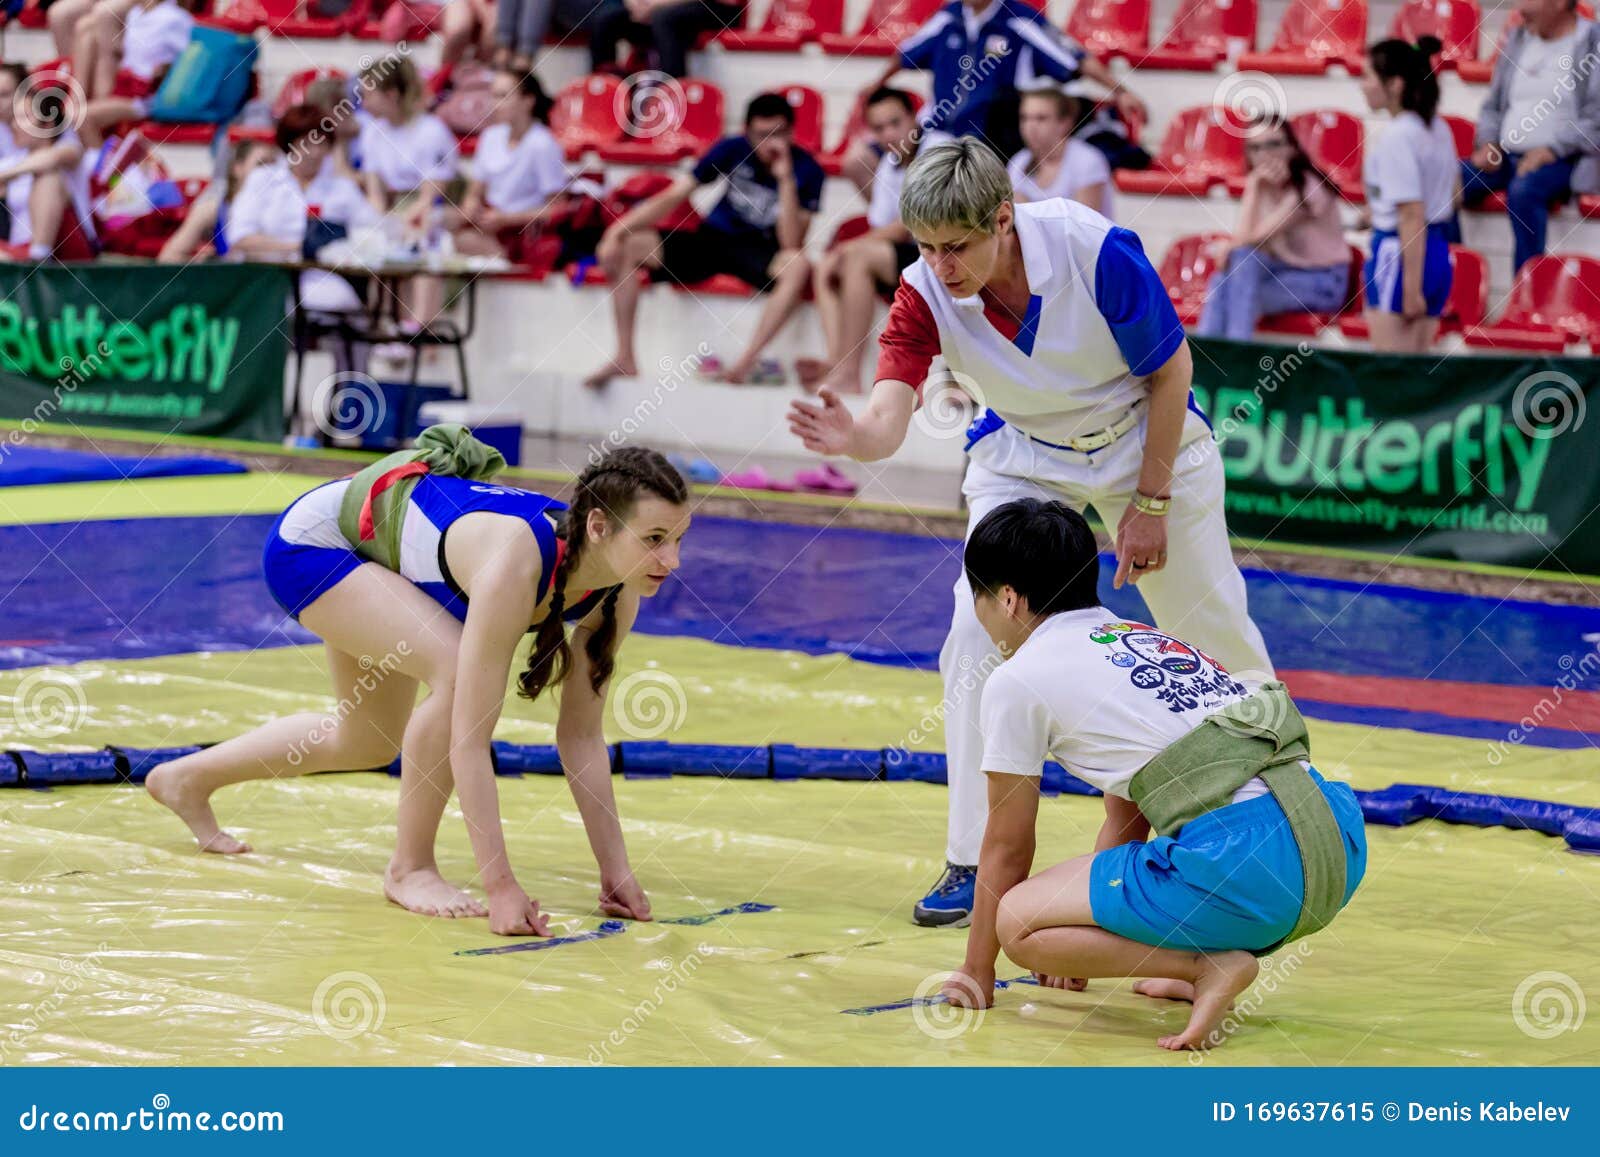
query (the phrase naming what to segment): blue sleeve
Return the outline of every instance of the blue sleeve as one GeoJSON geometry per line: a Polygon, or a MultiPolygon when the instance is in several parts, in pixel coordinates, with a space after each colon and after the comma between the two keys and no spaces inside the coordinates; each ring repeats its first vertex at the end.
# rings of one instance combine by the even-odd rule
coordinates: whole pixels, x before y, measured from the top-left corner
{"type": "Polygon", "coordinates": [[[1095,300],[1132,372],[1141,377],[1152,373],[1167,363],[1184,341],[1184,331],[1158,273],[1145,256],[1137,235],[1126,229],[1114,226],[1106,235],[1099,254],[1095,276],[1095,300]]]}
{"type": "Polygon", "coordinates": [[[932,70],[944,37],[944,29],[951,21],[950,14],[941,8],[926,23],[899,44],[896,48],[902,68],[923,71],[932,70]]]}
{"type": "Polygon", "coordinates": [[[707,184],[726,175],[744,162],[750,150],[747,140],[742,136],[724,138],[715,143],[699,160],[693,170],[693,176],[698,183],[707,184]]]}
{"type": "Polygon", "coordinates": [[[797,193],[802,210],[814,213],[818,211],[826,179],[826,175],[819,164],[805,151],[797,150],[796,160],[797,178],[797,193]]]}
{"type": "Polygon", "coordinates": [[[1012,29],[1032,51],[1034,72],[1067,84],[1078,79],[1085,53],[1080,45],[1053,27],[1042,13],[1030,10],[1026,17],[1019,17],[1012,22],[1012,29]]]}

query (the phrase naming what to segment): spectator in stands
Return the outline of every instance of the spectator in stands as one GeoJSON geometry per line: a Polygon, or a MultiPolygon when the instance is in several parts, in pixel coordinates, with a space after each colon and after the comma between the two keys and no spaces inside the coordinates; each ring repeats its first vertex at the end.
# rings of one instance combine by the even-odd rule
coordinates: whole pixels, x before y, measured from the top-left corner
{"type": "Polygon", "coordinates": [[[651,67],[674,78],[688,75],[688,56],[701,34],[738,27],[743,9],[741,3],[718,0],[599,0],[585,25],[590,41],[591,57],[596,71],[616,68],[618,46],[627,42],[651,57],[651,67]]]}
{"type": "MultiPolygon", "coordinates": [[[[1518,0],[1522,24],[1512,30],[1495,64],[1490,89],[1478,116],[1473,154],[1461,164],[1462,197],[1466,206],[1476,205],[1492,192],[1504,191],[1514,242],[1514,261],[1517,268],[1545,251],[1550,206],[1570,196],[1575,168],[1585,156],[1600,153],[1600,25],[1578,17],[1575,0],[1518,0]]],[[[1460,241],[1459,223],[1453,224],[1451,240],[1460,241]]]]}
{"type": "Polygon", "coordinates": [[[1111,219],[1111,169],[1101,150],[1073,137],[1084,112],[1078,99],[1051,87],[1022,93],[1019,116],[1019,132],[1026,147],[1010,159],[1008,171],[1017,202],[1022,203],[1061,197],[1075,200],[1111,219]]]}
{"type": "Polygon", "coordinates": [[[612,376],[637,374],[634,331],[640,289],[636,272],[646,268],[654,279],[668,278],[688,286],[724,272],[770,295],[744,353],[720,375],[727,382],[782,380],[782,371],[769,362],[757,367],[757,358],[797,307],[812,274],[803,249],[811,217],[818,209],[825,176],[815,158],[792,142],[794,111],[782,95],[769,93],[757,96],[747,105],[744,134],[721,139],[700,158],[691,175],[679,176],[669,187],[632,208],[607,230],[596,253],[610,283],[617,334],[617,356],[585,381],[591,387],[603,386],[612,376]],[[686,202],[697,187],[721,178],[728,182],[725,193],[697,229],[660,234],[656,226],[686,202]]]}
{"type": "Polygon", "coordinates": [[[868,232],[832,247],[817,266],[813,281],[814,297],[827,345],[827,359],[802,358],[796,361],[797,376],[808,389],[824,385],[844,394],[861,392],[861,363],[874,317],[874,301],[880,290],[895,288],[902,270],[919,259],[918,248],[899,218],[899,197],[907,168],[923,149],[951,138],[939,132],[924,133],[916,123],[914,101],[907,91],[882,86],[868,95],[864,115],[873,139],[883,151],[871,189],[867,216],[868,232]]]}
{"type": "Polygon", "coordinates": [[[1049,80],[1069,84],[1081,75],[1105,87],[1125,115],[1148,119],[1143,103],[1115,79],[1105,65],[1051,25],[1047,16],[1024,0],[952,0],[901,45],[879,83],[887,83],[901,67],[933,72],[932,106],[923,113],[923,124],[957,136],[974,135],[984,140],[1003,158],[1009,158],[1024,145],[1019,132],[1019,90],[1049,80]]]}
{"type": "Polygon", "coordinates": [[[1386,111],[1394,119],[1366,144],[1363,173],[1372,223],[1371,251],[1365,267],[1367,318],[1373,346],[1383,352],[1422,352],[1434,341],[1453,278],[1445,229],[1456,203],[1459,170],[1451,129],[1437,110],[1440,91],[1432,60],[1442,45],[1434,37],[1423,37],[1414,45],[1399,39],[1384,40],[1371,47],[1362,75],[1362,91],[1373,111],[1386,111]]]}
{"type": "Polygon", "coordinates": [[[457,251],[471,254],[504,256],[516,262],[525,258],[525,247],[549,211],[554,198],[566,188],[570,180],[563,149],[547,126],[552,103],[534,73],[502,71],[494,79],[495,121],[480,134],[473,158],[473,177],[452,222],[457,251]]]}
{"type": "Polygon", "coordinates": [[[220,185],[216,182],[192,205],[181,226],[164,244],[156,259],[163,263],[187,263],[193,260],[223,256],[228,250],[226,224],[231,205],[247,177],[259,165],[273,161],[273,147],[270,143],[245,139],[232,145],[224,170],[224,178],[220,185]]]}
{"type": "Polygon", "coordinates": [[[338,175],[361,187],[362,179],[353,157],[355,143],[361,132],[362,122],[350,100],[347,81],[339,76],[326,76],[316,79],[306,87],[305,102],[324,111],[323,128],[332,135],[332,146],[328,160],[324,167],[324,175],[338,175]]]}
{"type": "MultiPolygon", "coordinates": [[[[16,94],[29,75],[29,70],[25,65],[14,63],[0,63],[0,168],[4,168],[21,159],[24,154],[16,139],[14,131],[16,94]]],[[[0,197],[0,207],[6,214],[4,222],[0,224],[0,238],[9,239],[10,223],[13,213],[7,197],[0,197]]]]}
{"type": "MultiPolygon", "coordinates": [[[[586,31],[592,17],[598,14],[603,5],[597,5],[594,0],[498,0],[496,36],[497,52],[508,61],[508,67],[514,72],[523,73],[531,70],[539,51],[552,27],[564,35],[586,31]]],[[[598,71],[592,58],[591,69],[598,71]]]]}
{"type": "Polygon", "coordinates": [[[1218,273],[1212,278],[1197,331],[1203,335],[1249,341],[1262,317],[1281,313],[1338,311],[1349,298],[1349,251],[1343,236],[1339,193],[1304,151],[1284,117],[1271,112],[1254,121],[1244,142],[1247,172],[1235,230],[1217,257],[1218,273]]]}
{"type": "Polygon", "coordinates": [[[15,147],[0,166],[0,186],[4,186],[11,217],[9,241],[14,251],[33,260],[88,260],[97,253],[83,144],[68,122],[68,97],[60,89],[45,89],[12,110],[10,129],[15,147]]]}
{"type": "Polygon", "coordinates": [[[430,81],[435,92],[441,91],[458,64],[470,54],[487,65],[501,56],[497,43],[496,31],[497,23],[496,0],[447,0],[439,19],[440,49],[440,64],[430,81]]]}
{"type": "Polygon", "coordinates": [[[104,0],[78,22],[74,39],[73,70],[89,101],[112,97],[141,102],[154,94],[171,65],[188,45],[194,24],[193,13],[204,0],[104,0]]]}
{"type": "MultiPolygon", "coordinates": [[[[414,65],[405,56],[391,55],[369,65],[358,78],[366,114],[356,146],[361,158],[363,180],[368,198],[380,213],[394,211],[404,234],[419,243],[443,229],[449,184],[456,179],[459,157],[455,135],[439,118],[424,111],[424,90],[414,65]]],[[[409,315],[400,322],[406,331],[416,331],[432,321],[443,303],[443,282],[436,278],[416,276],[406,284],[409,315]]]]}

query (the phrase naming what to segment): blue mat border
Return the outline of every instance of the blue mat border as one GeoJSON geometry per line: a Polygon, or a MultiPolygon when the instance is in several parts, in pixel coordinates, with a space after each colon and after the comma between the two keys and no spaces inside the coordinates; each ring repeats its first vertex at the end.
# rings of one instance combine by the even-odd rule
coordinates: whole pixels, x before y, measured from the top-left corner
{"type": "MultiPolygon", "coordinates": [[[[821,780],[946,783],[945,755],[894,748],[870,749],[685,744],[643,741],[610,745],[613,773],[637,779],[700,775],[726,779],[821,780]]],[[[1355,791],[1367,823],[1399,827],[1427,819],[1478,827],[1502,827],[1562,837],[1573,851],[1600,853],[1600,809],[1525,798],[1464,792],[1426,785],[1397,784],[1378,791],[1355,791]]],[[[202,749],[198,746],[140,749],[111,746],[98,751],[53,753],[18,750],[0,751],[0,789],[138,783],[159,763],[202,749]]],[[[552,745],[526,745],[495,741],[491,749],[497,775],[562,774],[558,750],[552,745]]],[[[1098,790],[1051,762],[1044,764],[1041,789],[1045,794],[1100,795],[1098,790]]],[[[386,769],[365,769],[399,775],[399,759],[386,769]]]]}

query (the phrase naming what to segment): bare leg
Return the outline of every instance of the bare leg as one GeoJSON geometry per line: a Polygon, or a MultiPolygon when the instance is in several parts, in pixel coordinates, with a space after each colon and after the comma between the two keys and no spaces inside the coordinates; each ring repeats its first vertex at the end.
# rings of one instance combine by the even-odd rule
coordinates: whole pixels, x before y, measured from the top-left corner
{"type": "Polygon", "coordinates": [[[77,75],[90,99],[112,95],[115,87],[116,75],[120,65],[124,10],[108,5],[99,5],[90,17],[92,60],[84,61],[91,71],[79,71],[77,75]]]}
{"type": "Polygon", "coordinates": [[[404,294],[406,320],[421,328],[427,328],[437,319],[443,308],[445,286],[442,277],[420,276],[411,279],[404,294]]]}
{"type": "Polygon", "coordinates": [[[64,179],[59,171],[36,174],[30,192],[28,207],[33,247],[53,251],[58,240],[69,199],[69,195],[64,179]]]}
{"type": "Polygon", "coordinates": [[[452,67],[458,63],[478,38],[476,14],[469,0],[454,0],[445,6],[440,19],[441,46],[440,51],[441,67],[452,67]]]}
{"type": "Polygon", "coordinates": [[[602,388],[613,376],[632,376],[638,372],[634,339],[639,298],[642,291],[637,274],[641,268],[653,268],[659,262],[655,255],[660,245],[660,235],[654,231],[643,231],[623,238],[601,263],[610,289],[617,340],[617,354],[605,365],[584,379],[584,385],[590,388],[602,388]]]}
{"type": "Polygon", "coordinates": [[[862,197],[870,199],[871,186],[876,174],[879,155],[873,148],[870,139],[864,135],[853,140],[847,149],[841,165],[841,174],[853,183],[862,197]]]}
{"type": "Polygon", "coordinates": [[[1424,318],[1409,322],[1400,314],[1368,308],[1364,311],[1369,328],[1371,343],[1375,350],[1382,352],[1411,353],[1425,352],[1432,344],[1437,334],[1440,322],[1435,318],[1424,318]]]}
{"type": "Polygon", "coordinates": [[[840,315],[840,297],[837,287],[837,281],[844,259],[845,247],[839,247],[825,254],[815,269],[812,281],[814,303],[824,335],[826,354],[826,360],[807,358],[797,360],[796,367],[803,387],[813,388],[823,380],[837,363],[841,322],[840,315]]]}
{"type": "Polygon", "coordinates": [[[775,256],[767,271],[773,282],[767,301],[759,316],[755,332],[741,356],[727,370],[723,377],[728,382],[741,382],[753,367],[761,352],[781,330],[800,303],[807,285],[811,279],[811,266],[802,251],[783,251],[775,256]]]}
{"type": "Polygon", "coordinates": [[[139,118],[138,106],[130,99],[111,96],[98,99],[86,105],[80,134],[85,144],[91,148],[98,147],[102,142],[106,131],[112,126],[139,118]]]}
{"type": "Polygon", "coordinates": [[[845,249],[845,260],[840,274],[841,322],[834,367],[826,383],[837,391],[855,393],[861,390],[861,366],[875,314],[879,284],[893,284],[897,276],[893,245],[886,240],[872,239],[853,243],[845,249]]]}
{"type": "Polygon", "coordinates": [[[1193,987],[1193,1011],[1183,1032],[1158,1038],[1160,1046],[1169,1049],[1202,1049],[1222,1042],[1217,1030],[1233,998],[1253,982],[1260,968],[1255,958],[1245,951],[1202,953],[1153,947],[1108,932],[1094,925],[1089,896],[1090,866],[1094,856],[1083,856],[1053,867],[1013,888],[1001,900],[996,926],[1005,954],[1017,964],[1042,974],[1070,977],[1148,977],[1183,980],[1193,987]]]}
{"type": "Polygon", "coordinates": [[[58,57],[72,58],[75,51],[75,40],[78,22],[89,13],[95,0],[58,0],[47,12],[47,22],[58,57]]]}

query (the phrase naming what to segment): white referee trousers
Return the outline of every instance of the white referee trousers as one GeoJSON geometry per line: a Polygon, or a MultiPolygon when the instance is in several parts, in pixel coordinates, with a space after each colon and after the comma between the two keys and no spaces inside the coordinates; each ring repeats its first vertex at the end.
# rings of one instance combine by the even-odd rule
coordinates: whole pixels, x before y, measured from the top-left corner
{"type": "MultiPolygon", "coordinates": [[[[1262,636],[1247,612],[1245,583],[1229,548],[1223,505],[1224,474],[1219,450],[1199,418],[1192,413],[1175,462],[1165,568],[1140,580],[1137,585],[1159,628],[1202,649],[1249,686],[1274,677],[1262,636]]],[[[1061,501],[1077,510],[1091,506],[1112,535],[1135,492],[1143,457],[1144,423],[1094,455],[1059,451],[1034,442],[1007,425],[974,445],[962,489],[970,510],[968,536],[985,515],[1008,501],[1028,497],[1061,501]]],[[[956,581],[953,623],[940,655],[949,792],[947,860],[956,864],[977,865],[988,809],[978,711],[983,685],[1001,659],[975,616],[972,595],[963,572],[956,581]]]]}

